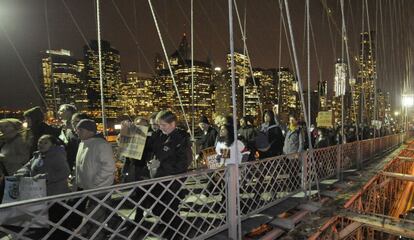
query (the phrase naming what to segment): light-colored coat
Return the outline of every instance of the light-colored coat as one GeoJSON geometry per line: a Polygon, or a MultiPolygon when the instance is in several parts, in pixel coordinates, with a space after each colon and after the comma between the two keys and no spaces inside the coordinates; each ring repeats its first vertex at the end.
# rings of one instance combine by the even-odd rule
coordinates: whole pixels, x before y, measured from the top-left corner
{"type": "Polygon", "coordinates": [[[283,148],[283,152],[284,154],[288,154],[300,152],[304,151],[304,138],[302,132],[300,128],[298,128],[293,131],[289,130],[286,134],[285,140],[283,148]]]}
{"type": "Polygon", "coordinates": [[[84,189],[92,189],[112,185],[114,181],[115,162],[113,153],[111,145],[104,139],[100,137],[94,137],[86,140],[82,140],[79,146],[76,158],[76,187],[84,189]]]}
{"type": "Polygon", "coordinates": [[[30,157],[29,149],[28,145],[24,142],[23,137],[19,134],[12,139],[7,140],[1,148],[0,153],[5,157],[0,157],[0,164],[4,166],[6,172],[2,172],[1,167],[0,168],[0,175],[12,175],[25,164],[29,161],[30,157]]]}

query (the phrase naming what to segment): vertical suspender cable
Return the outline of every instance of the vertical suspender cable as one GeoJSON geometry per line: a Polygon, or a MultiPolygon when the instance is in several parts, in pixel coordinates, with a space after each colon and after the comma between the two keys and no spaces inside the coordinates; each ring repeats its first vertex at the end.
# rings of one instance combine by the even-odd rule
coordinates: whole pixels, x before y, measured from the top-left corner
{"type": "Polygon", "coordinates": [[[192,126],[191,131],[193,146],[193,156],[197,155],[196,154],[196,149],[194,136],[195,126],[195,108],[194,103],[195,105],[194,96],[194,23],[193,13],[194,9],[193,0],[191,0],[191,15],[190,20],[191,34],[191,41],[190,39],[191,45],[191,92],[192,112],[192,126]]]}
{"type": "Polygon", "coordinates": [[[228,0],[229,16],[229,43],[230,47],[231,67],[232,97],[232,101],[233,109],[232,108],[233,116],[234,142],[232,146],[232,149],[234,153],[231,157],[236,164],[229,164],[229,168],[228,170],[230,174],[228,184],[228,205],[229,227],[229,239],[236,240],[241,238],[241,227],[239,214],[240,214],[239,182],[239,173],[238,160],[237,160],[239,151],[237,141],[237,114],[236,95],[235,74],[234,51],[234,43],[233,20],[233,0],[228,0]]]}
{"type": "MultiPolygon", "coordinates": [[[[57,102],[56,93],[54,75],[53,70],[53,60],[50,52],[49,50],[48,57],[48,58],[50,62],[50,78],[52,86],[53,106],[53,117],[57,118],[57,110],[58,112],[57,106],[57,102]]],[[[44,1],[45,16],[45,20],[47,36],[48,45],[48,49],[51,50],[51,45],[49,28],[48,17],[47,0],[44,1]]]]}
{"type": "MultiPolygon", "coordinates": [[[[304,101],[303,91],[303,87],[300,73],[299,68],[296,50],[291,20],[290,17],[290,13],[288,4],[288,0],[284,0],[284,2],[287,18],[290,35],[291,40],[291,44],[293,52],[294,62],[299,85],[300,95],[299,93],[301,100],[301,104],[305,122],[307,128],[307,132],[309,132],[310,127],[309,125],[309,121],[306,113],[306,109],[304,101]]],[[[311,143],[311,139],[310,134],[307,134],[309,143],[311,143]]],[[[309,149],[311,150],[313,149],[312,144],[309,144],[309,149]]]]}
{"type": "Polygon", "coordinates": [[[99,67],[99,74],[100,84],[101,104],[102,117],[103,129],[103,135],[107,137],[107,127],[105,109],[104,97],[103,82],[103,72],[102,59],[101,38],[100,14],[100,0],[96,0],[96,10],[97,30],[98,51],[99,67]]]}
{"type": "MultiPolygon", "coordinates": [[[[342,27],[343,27],[343,40],[345,44],[345,48],[347,57],[348,67],[349,79],[352,79],[353,77],[351,65],[351,60],[349,51],[348,40],[345,22],[344,4],[343,0],[341,0],[341,10],[342,22],[344,23],[342,27]]],[[[352,102],[353,108],[354,106],[353,113],[355,118],[356,132],[357,137],[357,141],[359,141],[359,132],[358,119],[356,111],[356,107],[352,102]]],[[[354,91],[354,87],[352,84],[351,86],[351,93],[352,95],[354,91]]],[[[355,96],[352,96],[352,100],[353,98],[355,96]]]]}
{"type": "MultiPolygon", "coordinates": [[[[344,131],[345,118],[344,113],[344,99],[346,91],[346,74],[345,72],[344,76],[341,76],[342,79],[341,84],[343,88],[344,89],[341,88],[341,134],[341,144],[344,144],[345,140],[344,131]]],[[[345,31],[345,20],[346,19],[342,18],[341,37],[341,53],[342,63],[345,63],[344,58],[344,51],[345,31]]],[[[341,7],[343,3],[343,0],[339,0],[341,1],[341,7]]],[[[350,68],[350,64],[348,61],[348,68],[350,68]]],[[[341,75],[342,75],[342,71],[341,70],[341,75]]]]}
{"type": "MultiPolygon", "coordinates": [[[[307,107],[309,124],[311,124],[311,85],[310,63],[310,9],[309,0],[306,0],[306,38],[307,48],[307,79],[308,91],[307,95],[308,101],[307,107]]],[[[308,128],[308,135],[310,135],[311,134],[309,130],[311,128],[308,128]]],[[[312,142],[309,142],[309,145],[312,145],[312,142]]]]}
{"type": "MultiPolygon", "coordinates": [[[[171,66],[165,46],[159,27],[158,23],[153,6],[151,0],[148,0],[148,1],[153,18],[157,31],[160,41],[164,54],[164,56],[166,60],[173,83],[179,102],[181,110],[183,114],[184,119],[187,127],[187,129],[191,129],[186,115],[179,90],[177,86],[176,82],[171,66]]],[[[193,138],[192,132],[191,134],[191,138],[193,138]]]]}

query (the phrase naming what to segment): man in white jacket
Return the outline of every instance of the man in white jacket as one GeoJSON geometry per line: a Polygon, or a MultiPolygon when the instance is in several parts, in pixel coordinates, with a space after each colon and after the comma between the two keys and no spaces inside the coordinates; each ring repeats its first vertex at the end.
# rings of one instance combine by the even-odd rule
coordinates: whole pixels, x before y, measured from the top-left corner
{"type": "MultiPolygon", "coordinates": [[[[81,142],[79,146],[76,158],[76,185],[79,190],[85,190],[108,186],[112,185],[114,180],[115,162],[111,145],[104,139],[102,135],[98,134],[96,124],[93,120],[87,119],[83,119],[76,125],[76,130],[81,142]]],[[[98,230],[98,226],[88,221],[83,227],[81,231],[84,236],[87,237],[91,236],[98,230]]],[[[108,215],[106,208],[101,207],[93,215],[93,219],[102,223],[108,215]]],[[[89,214],[98,204],[95,200],[89,199],[86,204],[85,214],[89,214]]],[[[95,195],[96,198],[102,198],[106,195],[95,195]]],[[[105,235],[101,232],[98,236],[105,235]]]]}

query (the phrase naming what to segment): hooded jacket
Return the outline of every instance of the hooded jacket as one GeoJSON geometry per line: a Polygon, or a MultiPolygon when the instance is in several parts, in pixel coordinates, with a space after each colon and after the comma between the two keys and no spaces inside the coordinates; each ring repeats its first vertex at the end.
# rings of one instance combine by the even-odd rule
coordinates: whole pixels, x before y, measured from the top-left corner
{"type": "Polygon", "coordinates": [[[25,166],[17,171],[17,174],[24,174],[22,175],[33,177],[39,174],[46,174],[46,178],[47,196],[66,193],[69,192],[68,181],[68,177],[70,173],[69,167],[66,158],[66,152],[62,146],[52,146],[47,152],[43,154],[38,151],[34,152],[33,157],[25,166]]]}
{"type": "Polygon", "coordinates": [[[98,135],[97,136],[90,138],[86,140],[82,140],[79,146],[76,158],[76,165],[75,169],[76,173],[76,184],[78,188],[87,189],[92,189],[112,185],[114,181],[115,163],[114,157],[111,145],[104,139],[98,135]]]}

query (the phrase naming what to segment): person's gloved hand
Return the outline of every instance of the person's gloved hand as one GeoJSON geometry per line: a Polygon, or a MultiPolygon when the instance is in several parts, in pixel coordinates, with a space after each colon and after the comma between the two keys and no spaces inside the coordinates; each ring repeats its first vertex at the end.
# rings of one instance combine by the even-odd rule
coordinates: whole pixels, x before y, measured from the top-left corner
{"type": "Polygon", "coordinates": [[[31,178],[35,181],[39,180],[40,179],[46,179],[47,174],[38,174],[34,176],[31,178]]]}

